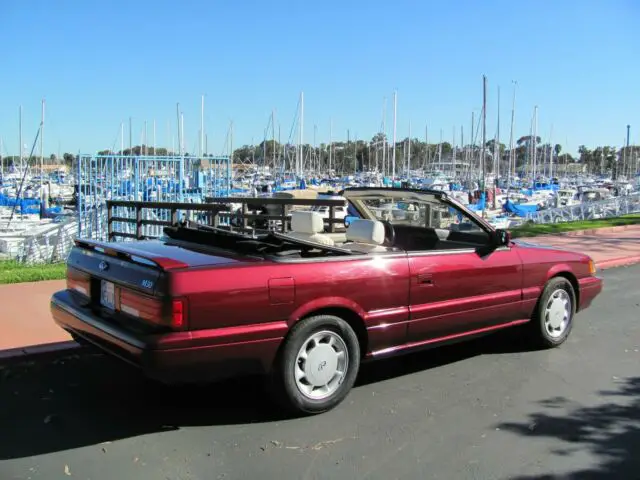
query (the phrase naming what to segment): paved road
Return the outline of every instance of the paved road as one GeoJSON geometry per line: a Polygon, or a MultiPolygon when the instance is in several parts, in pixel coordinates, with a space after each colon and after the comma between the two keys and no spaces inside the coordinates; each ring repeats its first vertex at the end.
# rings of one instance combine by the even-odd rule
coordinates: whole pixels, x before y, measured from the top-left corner
{"type": "Polygon", "coordinates": [[[501,335],[368,366],[345,404],[328,414],[305,419],[282,419],[264,399],[259,382],[243,380],[205,388],[171,389],[150,384],[125,367],[97,355],[63,359],[50,363],[7,368],[0,371],[0,479],[13,479],[279,479],[439,479],[640,478],[640,266],[606,271],[606,290],[589,311],[582,312],[568,344],[552,351],[528,351],[511,335],[501,335]]]}

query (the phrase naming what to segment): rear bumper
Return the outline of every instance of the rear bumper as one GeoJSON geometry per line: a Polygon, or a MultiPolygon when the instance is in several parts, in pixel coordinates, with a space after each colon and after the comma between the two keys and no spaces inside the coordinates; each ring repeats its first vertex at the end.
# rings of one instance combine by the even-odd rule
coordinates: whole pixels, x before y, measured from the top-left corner
{"type": "Polygon", "coordinates": [[[80,342],[92,345],[106,353],[142,369],[146,376],[165,382],[172,383],[211,381],[240,375],[262,373],[268,371],[274,360],[282,338],[253,339],[249,341],[230,343],[217,341],[215,345],[207,345],[199,341],[197,346],[185,346],[185,333],[171,334],[138,335],[105,320],[96,315],[89,309],[78,305],[69,291],[60,291],[53,295],[50,306],[52,315],[55,322],[80,342]],[[180,348],[171,348],[174,342],[181,344],[180,348]]]}
{"type": "Polygon", "coordinates": [[[578,281],[579,285],[579,305],[578,312],[588,307],[599,293],[603,290],[603,279],[594,276],[583,278],[578,281]]]}

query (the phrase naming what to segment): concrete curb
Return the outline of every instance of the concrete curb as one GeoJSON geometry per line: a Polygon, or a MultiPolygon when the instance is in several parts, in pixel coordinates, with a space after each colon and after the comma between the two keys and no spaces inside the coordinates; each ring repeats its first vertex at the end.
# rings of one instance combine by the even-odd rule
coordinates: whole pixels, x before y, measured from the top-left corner
{"type": "Polygon", "coordinates": [[[9,349],[0,351],[0,364],[13,363],[18,363],[22,361],[29,361],[45,359],[50,357],[57,356],[65,352],[71,353],[79,350],[83,347],[74,341],[60,342],[9,349]]]}
{"type": "Polygon", "coordinates": [[[603,270],[605,269],[614,268],[618,267],[631,265],[633,264],[640,263],[640,255],[635,256],[625,257],[613,259],[601,261],[596,263],[596,268],[603,270]]]}

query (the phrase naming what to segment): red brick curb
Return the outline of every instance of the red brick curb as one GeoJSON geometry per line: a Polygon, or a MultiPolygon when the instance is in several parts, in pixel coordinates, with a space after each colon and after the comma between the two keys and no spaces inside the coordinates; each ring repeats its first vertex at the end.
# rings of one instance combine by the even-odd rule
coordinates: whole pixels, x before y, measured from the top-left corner
{"type": "Polygon", "coordinates": [[[599,269],[606,269],[613,268],[630,265],[636,263],[640,263],[640,255],[632,256],[601,261],[596,263],[596,267],[599,269]]]}

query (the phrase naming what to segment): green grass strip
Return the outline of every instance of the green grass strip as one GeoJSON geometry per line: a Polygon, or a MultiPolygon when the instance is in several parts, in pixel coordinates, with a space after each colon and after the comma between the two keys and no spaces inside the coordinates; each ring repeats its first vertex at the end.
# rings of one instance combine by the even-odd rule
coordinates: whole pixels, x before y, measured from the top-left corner
{"type": "Polygon", "coordinates": [[[66,271],[66,264],[62,263],[30,265],[24,265],[14,261],[0,261],[0,284],[8,284],[49,280],[65,279],[66,271]]]}
{"type": "Polygon", "coordinates": [[[549,224],[540,224],[526,223],[510,230],[513,238],[524,237],[530,237],[549,234],[557,234],[574,231],[611,227],[619,226],[640,224],[640,214],[632,214],[620,217],[580,221],[549,224]]]}

